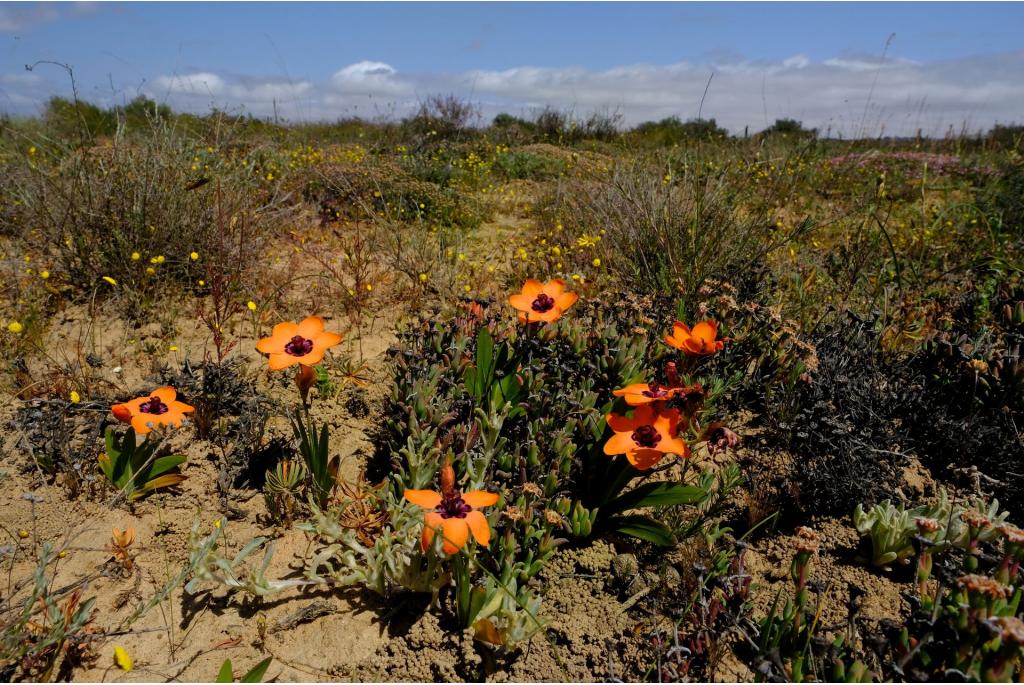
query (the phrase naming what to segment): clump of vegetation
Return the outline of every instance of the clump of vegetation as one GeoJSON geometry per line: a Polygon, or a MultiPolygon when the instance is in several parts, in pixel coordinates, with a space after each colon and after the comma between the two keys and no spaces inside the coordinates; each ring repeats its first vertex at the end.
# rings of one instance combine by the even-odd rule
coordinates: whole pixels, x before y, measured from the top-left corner
{"type": "Polygon", "coordinates": [[[0,192],[0,317],[11,453],[0,473],[8,492],[32,490],[10,504],[0,556],[12,582],[0,608],[0,673],[12,679],[93,678],[93,667],[158,674],[134,621],[159,606],[170,663],[189,664],[203,654],[181,654],[195,621],[251,617],[256,636],[231,636],[214,648],[250,649],[220,666],[218,682],[237,678],[230,661],[257,665],[241,681],[261,680],[273,655],[285,678],[346,676],[343,665],[326,675],[275,651],[267,635],[334,612],[328,597],[363,602],[388,628],[381,663],[406,663],[400,650],[460,649],[433,677],[481,679],[528,673],[537,658],[557,669],[570,650],[584,676],[669,681],[746,677],[772,681],[1013,680],[1021,674],[1020,498],[1024,383],[1018,130],[1003,126],[983,139],[839,141],[786,118],[756,134],[732,137],[711,118],[667,119],[626,129],[617,113],[541,110],[526,118],[502,115],[485,127],[474,103],[431,96],[404,121],[287,125],[247,117],[182,115],[143,99],[109,110],[78,101],[53,101],[43,121],[2,121],[0,165],[10,181],[0,192]],[[88,544],[56,546],[52,512],[63,505],[136,517],[110,520],[88,544]],[[841,589],[854,569],[888,592],[866,619],[863,595],[841,589]],[[575,636],[574,603],[599,624],[575,636]]]}

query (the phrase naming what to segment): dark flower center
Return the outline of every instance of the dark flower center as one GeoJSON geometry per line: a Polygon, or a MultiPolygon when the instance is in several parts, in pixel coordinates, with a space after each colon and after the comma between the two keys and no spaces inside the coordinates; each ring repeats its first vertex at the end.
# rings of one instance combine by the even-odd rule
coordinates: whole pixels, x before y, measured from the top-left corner
{"type": "Polygon", "coordinates": [[[653,425],[646,424],[639,427],[633,432],[631,437],[635,443],[644,448],[653,448],[661,441],[661,435],[653,425]]]}
{"type": "Polygon", "coordinates": [[[160,398],[156,396],[151,396],[148,401],[144,402],[140,405],[140,411],[143,413],[158,415],[165,413],[169,410],[168,405],[162,402],[160,398]]]}
{"type": "Polygon", "coordinates": [[[453,518],[464,518],[472,509],[462,498],[457,492],[453,492],[444,495],[440,504],[437,506],[436,510],[444,519],[453,518]]]}
{"type": "Polygon", "coordinates": [[[648,390],[643,391],[641,395],[651,398],[662,398],[668,395],[667,389],[658,384],[655,383],[650,385],[648,390]]]}
{"type": "Polygon", "coordinates": [[[547,294],[541,293],[536,297],[531,306],[533,311],[540,313],[545,313],[551,310],[555,304],[555,300],[547,294]]]}
{"type": "Polygon", "coordinates": [[[285,345],[285,352],[290,355],[299,357],[310,353],[313,348],[313,341],[296,335],[285,345]]]}

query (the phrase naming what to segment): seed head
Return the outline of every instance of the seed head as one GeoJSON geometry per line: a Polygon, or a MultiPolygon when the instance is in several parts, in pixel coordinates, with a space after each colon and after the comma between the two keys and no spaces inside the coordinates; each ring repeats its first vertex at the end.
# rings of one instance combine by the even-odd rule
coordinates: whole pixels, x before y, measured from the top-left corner
{"type": "Polygon", "coordinates": [[[976,574],[969,574],[961,577],[957,580],[958,586],[965,589],[970,593],[975,593],[988,596],[993,599],[1000,599],[1008,597],[1010,589],[1006,586],[990,577],[976,574]]]}

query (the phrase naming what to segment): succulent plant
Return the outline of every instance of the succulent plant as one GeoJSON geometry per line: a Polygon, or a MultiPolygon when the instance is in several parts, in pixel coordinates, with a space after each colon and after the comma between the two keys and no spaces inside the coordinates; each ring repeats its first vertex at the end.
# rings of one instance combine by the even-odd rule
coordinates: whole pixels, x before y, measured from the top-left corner
{"type": "Polygon", "coordinates": [[[272,542],[266,545],[263,559],[258,565],[248,566],[244,563],[247,557],[266,543],[266,538],[258,537],[250,541],[231,558],[227,557],[221,545],[227,524],[225,519],[220,519],[215,523],[213,531],[205,537],[200,533],[201,522],[196,518],[189,535],[190,557],[189,567],[193,569],[193,577],[185,587],[186,592],[194,594],[202,583],[209,583],[235,591],[243,591],[258,597],[268,596],[291,588],[314,584],[308,580],[294,579],[272,580],[265,576],[273,556],[274,546],[272,542]]]}
{"type": "Polygon", "coordinates": [[[858,505],[853,515],[854,526],[861,535],[870,537],[872,549],[872,564],[876,566],[887,566],[893,562],[908,563],[915,553],[911,540],[918,531],[916,519],[934,519],[944,525],[949,518],[952,510],[945,490],[942,489],[937,503],[906,509],[903,504],[895,505],[887,500],[865,511],[862,505],[858,505]]]}
{"type": "Polygon", "coordinates": [[[268,510],[274,518],[283,518],[286,523],[290,523],[294,514],[298,493],[305,480],[307,472],[302,462],[285,459],[278,463],[273,470],[267,471],[265,480],[264,495],[268,510]]]}

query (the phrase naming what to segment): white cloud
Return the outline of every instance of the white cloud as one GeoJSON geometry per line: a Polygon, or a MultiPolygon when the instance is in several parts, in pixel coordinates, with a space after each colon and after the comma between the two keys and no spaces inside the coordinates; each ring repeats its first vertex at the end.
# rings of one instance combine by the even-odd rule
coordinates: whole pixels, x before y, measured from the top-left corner
{"type": "Polygon", "coordinates": [[[168,76],[158,76],[152,84],[158,93],[162,91],[166,96],[218,96],[224,93],[226,84],[223,78],[214,73],[206,72],[198,72],[198,73],[168,76]]]}
{"type": "Polygon", "coordinates": [[[810,65],[810,61],[804,54],[798,54],[788,58],[781,63],[784,68],[790,68],[801,69],[810,65]]]}
{"type": "Polygon", "coordinates": [[[21,32],[35,25],[55,20],[59,17],[57,10],[51,4],[36,3],[16,4],[10,3],[0,7],[0,32],[8,33],[21,32]]]}
{"type": "Polygon", "coordinates": [[[334,80],[341,83],[369,80],[380,77],[387,77],[397,73],[394,67],[385,63],[370,61],[363,61],[348,66],[335,73],[334,80]]]}
{"type": "Polygon", "coordinates": [[[24,3],[7,3],[0,7],[0,33],[23,33],[34,26],[58,20],[63,16],[84,16],[98,11],[99,7],[97,2],[76,2],[59,4],[47,2],[26,2],[24,3]]]}
{"type": "Polygon", "coordinates": [[[0,74],[0,110],[3,103],[7,103],[13,111],[32,110],[49,96],[51,85],[35,72],[22,71],[6,74],[0,74]]]}
{"type": "MultiPolygon", "coordinates": [[[[725,64],[624,65],[605,70],[570,67],[520,66],[502,70],[474,70],[457,73],[405,73],[382,61],[363,61],[340,68],[325,82],[232,75],[211,71],[157,77],[144,88],[148,95],[185,111],[204,111],[212,105],[266,117],[275,111],[290,119],[333,119],[356,114],[404,116],[416,108],[420,100],[433,93],[454,93],[480,103],[486,120],[501,111],[525,116],[546,105],[575,111],[579,115],[606,109],[621,113],[627,124],[670,116],[695,117],[709,77],[714,73],[701,113],[736,132],[759,130],[778,118],[794,118],[835,135],[913,134],[918,128],[933,134],[966,124],[973,129],[1024,118],[1024,51],[921,64],[893,56],[884,60],[857,55],[843,55],[817,62],[797,53],[780,62],[755,62],[732,58],[725,64]]],[[[40,93],[38,83],[22,89],[18,84],[0,80],[10,106],[22,107],[24,98],[40,93]]]]}

